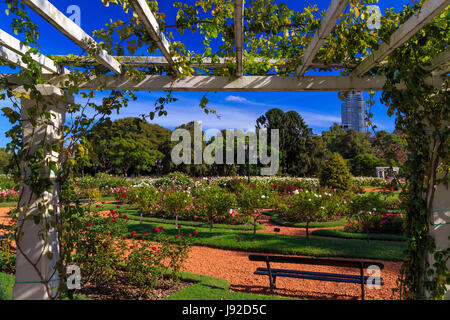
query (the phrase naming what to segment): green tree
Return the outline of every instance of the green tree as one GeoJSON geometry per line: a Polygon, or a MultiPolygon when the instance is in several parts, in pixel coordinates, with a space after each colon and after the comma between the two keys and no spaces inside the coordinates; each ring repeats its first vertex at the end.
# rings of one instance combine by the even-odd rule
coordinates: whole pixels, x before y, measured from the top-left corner
{"type": "Polygon", "coordinates": [[[170,130],[155,124],[150,124],[144,120],[139,118],[124,118],[112,122],[107,120],[94,126],[88,138],[89,142],[92,146],[93,158],[100,171],[110,173],[119,173],[125,175],[134,174],[138,175],[142,174],[155,172],[156,160],[161,160],[164,158],[163,149],[163,145],[170,140],[170,130]]]}
{"type": "Polygon", "coordinates": [[[7,173],[9,165],[10,165],[11,158],[10,154],[7,153],[4,148],[0,148],[0,173],[7,173]]]}
{"type": "Polygon", "coordinates": [[[376,176],[376,167],[382,167],[387,165],[386,159],[381,159],[371,154],[360,154],[350,160],[351,172],[354,176],[376,176]]]}
{"type": "Polygon", "coordinates": [[[257,130],[265,128],[268,132],[269,141],[271,141],[271,129],[279,129],[280,147],[280,166],[283,173],[299,176],[305,176],[315,171],[320,166],[323,148],[318,152],[312,151],[316,147],[321,145],[317,138],[313,138],[312,131],[306,124],[301,116],[295,111],[289,111],[285,113],[281,110],[277,108],[272,108],[263,115],[258,118],[256,126],[257,130]]]}
{"type": "MultiPolygon", "coordinates": [[[[162,151],[164,154],[164,158],[163,162],[165,171],[168,172],[176,171],[183,172],[189,175],[194,176],[203,176],[207,175],[210,171],[210,166],[206,165],[202,160],[202,164],[194,164],[194,155],[195,139],[197,139],[195,135],[195,122],[193,121],[186,124],[182,124],[175,129],[184,129],[188,131],[190,135],[191,143],[190,148],[191,164],[184,164],[184,163],[177,165],[174,164],[171,158],[171,153],[173,148],[180,142],[174,141],[166,141],[162,147],[162,151]]],[[[206,145],[205,131],[201,131],[199,135],[198,139],[197,143],[201,145],[202,157],[203,155],[203,151],[206,145]]]]}
{"type": "Polygon", "coordinates": [[[322,170],[320,176],[320,184],[323,186],[345,191],[350,189],[352,185],[352,177],[346,164],[342,156],[338,153],[333,153],[322,170]]]}
{"type": "Polygon", "coordinates": [[[367,135],[362,134],[352,129],[348,130],[344,130],[335,122],[329,131],[323,131],[322,135],[325,142],[329,151],[333,153],[338,152],[345,159],[350,159],[355,157],[360,154],[369,153],[371,152],[371,145],[367,135]]]}
{"type": "Polygon", "coordinates": [[[407,153],[406,151],[407,147],[407,143],[405,139],[401,135],[396,132],[392,133],[392,134],[388,132],[383,130],[384,131],[378,131],[374,137],[372,146],[374,151],[373,151],[376,156],[387,160],[388,165],[402,164],[406,161],[407,153]]]}

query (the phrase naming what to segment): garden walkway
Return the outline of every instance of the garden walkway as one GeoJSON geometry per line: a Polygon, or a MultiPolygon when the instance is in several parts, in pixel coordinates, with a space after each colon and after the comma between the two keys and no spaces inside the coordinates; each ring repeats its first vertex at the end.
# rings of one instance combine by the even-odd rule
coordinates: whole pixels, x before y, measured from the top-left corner
{"type": "MultiPolygon", "coordinates": [[[[184,271],[225,279],[230,282],[232,291],[241,291],[259,294],[269,294],[267,276],[259,276],[252,274],[257,267],[265,267],[265,263],[248,261],[249,252],[242,252],[194,246],[185,265],[184,271]]],[[[359,284],[339,283],[287,278],[278,278],[275,294],[280,296],[304,299],[360,299],[361,289],[359,284]]],[[[396,288],[396,281],[402,263],[384,261],[385,268],[381,272],[385,285],[378,290],[369,290],[366,285],[366,300],[387,300],[397,298],[392,293],[392,289],[396,288]]],[[[293,269],[322,272],[355,274],[355,269],[321,266],[316,266],[292,264],[283,264],[271,263],[271,267],[276,268],[293,269]]]]}

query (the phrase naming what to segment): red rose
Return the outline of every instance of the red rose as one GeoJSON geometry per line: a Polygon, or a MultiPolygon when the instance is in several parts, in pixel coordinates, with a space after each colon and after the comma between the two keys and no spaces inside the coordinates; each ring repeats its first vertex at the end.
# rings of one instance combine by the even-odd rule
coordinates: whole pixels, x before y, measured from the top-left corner
{"type": "Polygon", "coordinates": [[[163,230],[163,226],[161,226],[157,228],[161,229],[159,230],[163,230]]]}
{"type": "Polygon", "coordinates": [[[119,206],[118,204],[117,209],[120,209],[120,205],[119,206]]]}
{"type": "Polygon", "coordinates": [[[178,239],[178,237],[179,236],[175,235],[175,239],[178,239]]]}
{"type": "Polygon", "coordinates": [[[153,246],[152,248],[154,251],[158,251],[157,247],[153,246]]]}
{"type": "Polygon", "coordinates": [[[159,228],[155,228],[154,230],[156,233],[160,232],[160,229],[159,228]]]}
{"type": "Polygon", "coordinates": [[[197,235],[198,233],[198,231],[194,231],[194,234],[197,235]]]}
{"type": "Polygon", "coordinates": [[[130,249],[134,249],[135,247],[136,246],[132,245],[131,244],[130,249]]]}

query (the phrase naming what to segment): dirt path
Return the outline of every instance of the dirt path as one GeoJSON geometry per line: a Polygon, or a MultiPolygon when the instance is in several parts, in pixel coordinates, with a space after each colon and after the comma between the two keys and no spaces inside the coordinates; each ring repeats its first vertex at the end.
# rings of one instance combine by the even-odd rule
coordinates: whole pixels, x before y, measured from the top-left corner
{"type": "Polygon", "coordinates": [[[12,209],[14,208],[10,207],[1,207],[0,210],[0,235],[4,235],[6,232],[5,228],[10,225],[10,220],[11,220],[8,215],[8,212],[12,209]]]}

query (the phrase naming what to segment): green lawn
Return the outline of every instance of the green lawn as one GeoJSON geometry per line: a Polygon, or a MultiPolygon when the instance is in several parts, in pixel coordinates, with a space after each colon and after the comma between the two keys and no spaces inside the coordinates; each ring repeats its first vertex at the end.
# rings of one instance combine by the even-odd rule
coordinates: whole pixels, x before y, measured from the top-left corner
{"type": "MultiPolygon", "coordinates": [[[[205,228],[185,227],[181,229],[185,236],[195,230],[199,232],[198,235],[191,237],[192,244],[195,245],[217,248],[250,252],[258,252],[301,255],[323,257],[337,257],[360,258],[399,261],[403,259],[406,245],[402,242],[373,241],[368,244],[365,240],[336,239],[312,237],[308,240],[304,237],[275,234],[257,233],[254,239],[253,232],[245,232],[221,229],[214,230],[211,232],[205,228]]],[[[176,235],[178,233],[173,224],[160,224],[145,222],[142,225],[135,221],[130,220],[128,224],[128,228],[130,232],[134,231],[138,234],[145,232],[149,233],[161,225],[164,227],[164,232],[170,235],[176,235]]]]}
{"type": "MultiPolygon", "coordinates": [[[[128,216],[131,220],[136,221],[140,221],[140,217],[137,209],[132,205],[120,205],[120,209],[117,209],[117,204],[103,204],[100,208],[96,208],[96,206],[91,207],[91,211],[95,212],[100,210],[104,211],[107,210],[114,209],[128,216]]],[[[249,231],[253,230],[253,224],[239,225],[222,224],[214,224],[214,229],[227,229],[234,230],[249,231]]],[[[152,217],[142,217],[143,222],[174,225],[176,220],[171,219],[167,219],[152,217]]],[[[187,221],[179,220],[179,225],[200,228],[210,228],[210,224],[207,222],[203,222],[187,221]]],[[[257,223],[257,230],[265,230],[264,226],[257,223]]]]}
{"type": "Polygon", "coordinates": [[[12,300],[12,292],[15,279],[13,275],[8,274],[4,273],[0,273],[0,300],[12,300]]]}
{"type": "MultiPolygon", "coordinates": [[[[267,295],[258,295],[241,292],[232,292],[229,290],[230,286],[229,282],[223,279],[210,277],[207,276],[182,272],[181,277],[182,280],[192,282],[192,285],[171,295],[163,300],[293,300],[291,299],[267,295]]],[[[0,272],[0,300],[12,300],[12,293],[14,282],[14,276],[0,272]]],[[[74,295],[74,300],[90,300],[89,298],[79,295],[74,295]]],[[[62,300],[67,300],[67,298],[63,296],[62,300]]]]}
{"type": "MultiPolygon", "coordinates": [[[[269,215],[271,215],[270,220],[274,223],[281,226],[292,227],[302,228],[306,228],[306,222],[291,222],[284,220],[280,219],[278,213],[274,211],[267,211],[263,213],[269,215]]],[[[323,228],[332,227],[345,226],[347,222],[347,217],[343,217],[342,219],[334,221],[320,222],[310,222],[309,227],[312,228],[323,228]]]]}
{"type": "Polygon", "coordinates": [[[173,294],[169,297],[163,300],[293,300],[275,296],[265,295],[258,295],[241,292],[233,292],[229,291],[230,283],[223,279],[182,272],[181,279],[195,282],[194,284],[173,294]]]}
{"type": "Polygon", "coordinates": [[[0,207],[15,207],[17,206],[17,202],[2,202],[4,203],[0,203],[0,207]]]}
{"type": "MultiPolygon", "coordinates": [[[[362,239],[367,240],[367,234],[363,233],[351,233],[340,230],[330,229],[324,229],[320,230],[316,230],[312,232],[312,235],[328,237],[334,237],[348,239],[362,239]]],[[[372,240],[396,241],[405,241],[408,239],[405,237],[400,235],[382,234],[369,234],[369,239],[372,240]]]]}

